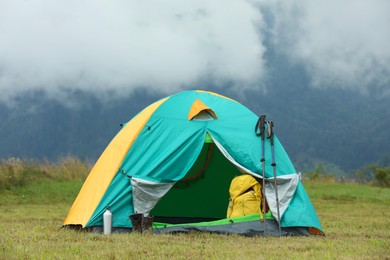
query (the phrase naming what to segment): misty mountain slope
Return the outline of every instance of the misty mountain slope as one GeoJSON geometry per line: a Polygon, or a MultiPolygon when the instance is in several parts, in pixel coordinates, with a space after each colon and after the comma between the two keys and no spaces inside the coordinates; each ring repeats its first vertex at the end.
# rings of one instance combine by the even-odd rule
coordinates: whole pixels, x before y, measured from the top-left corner
{"type": "MultiPolygon", "coordinates": [[[[320,89],[312,86],[310,74],[303,65],[290,62],[283,53],[279,53],[275,46],[269,45],[266,54],[268,77],[249,90],[241,89],[238,83],[230,81],[222,81],[207,77],[183,88],[188,89],[204,89],[217,92],[237,100],[259,115],[266,114],[268,119],[274,121],[276,133],[299,171],[313,170],[319,164],[331,166],[338,173],[344,173],[381,160],[386,154],[390,154],[390,96],[376,93],[363,95],[356,89],[342,89],[338,86],[320,89]]],[[[43,92],[25,93],[14,100],[11,107],[0,102],[0,157],[6,158],[13,156],[17,157],[56,160],[59,156],[72,155],[92,161],[96,160],[111,140],[120,129],[120,124],[126,122],[148,105],[167,95],[152,88],[143,87],[133,91],[131,95],[116,96],[112,97],[100,91],[94,93],[78,90],[67,90],[55,98],[43,92]]]]}
{"type": "Polygon", "coordinates": [[[390,135],[385,129],[390,128],[390,121],[382,119],[385,117],[390,118],[388,112],[383,113],[384,107],[389,100],[382,100],[378,98],[363,97],[357,94],[342,91],[320,90],[307,89],[306,91],[296,94],[291,93],[284,95],[280,93],[273,98],[271,92],[265,103],[268,104],[270,117],[275,121],[275,130],[292,158],[297,163],[302,167],[309,160],[323,161],[323,163],[333,163],[346,171],[361,167],[366,164],[380,160],[385,154],[390,152],[388,145],[390,141],[390,135]],[[270,99],[276,102],[270,103],[270,99]]]}
{"type": "Polygon", "coordinates": [[[2,120],[0,127],[0,157],[6,158],[13,156],[17,157],[41,159],[45,158],[53,160],[60,156],[73,155],[86,159],[96,160],[108,143],[120,129],[120,124],[126,122],[150,101],[147,97],[140,98],[137,94],[130,100],[121,99],[106,103],[90,94],[79,92],[67,95],[67,99],[82,100],[77,107],[66,106],[63,102],[51,99],[43,95],[28,95],[19,99],[14,107],[1,106],[0,113],[2,120]]]}
{"type": "MultiPolygon", "coordinates": [[[[275,132],[299,170],[304,171],[313,167],[316,163],[333,164],[345,171],[349,171],[380,160],[389,151],[390,129],[390,115],[387,109],[389,98],[369,97],[341,90],[320,90],[306,87],[290,86],[284,87],[273,87],[265,94],[253,91],[245,96],[231,96],[247,106],[257,114],[267,114],[268,119],[275,122],[275,132]]],[[[20,104],[14,109],[4,106],[0,107],[0,116],[3,120],[0,129],[0,156],[6,158],[11,156],[40,159],[47,158],[52,160],[65,155],[74,155],[94,162],[120,129],[120,123],[125,123],[146,106],[160,98],[157,94],[153,96],[138,92],[134,96],[105,103],[87,93],[78,93],[72,98],[84,100],[84,104],[74,108],[68,107],[59,102],[43,97],[28,97],[20,100],[20,104]]],[[[221,93],[221,89],[216,86],[213,90],[221,93]]]]}

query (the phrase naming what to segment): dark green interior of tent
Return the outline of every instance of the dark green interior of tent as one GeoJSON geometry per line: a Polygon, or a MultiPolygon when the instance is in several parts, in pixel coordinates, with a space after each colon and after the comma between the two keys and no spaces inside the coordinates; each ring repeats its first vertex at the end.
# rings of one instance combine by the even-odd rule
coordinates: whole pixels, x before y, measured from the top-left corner
{"type": "Polygon", "coordinates": [[[155,220],[167,223],[188,223],[226,218],[229,196],[229,189],[231,181],[234,177],[241,174],[237,168],[229,161],[225,157],[213,143],[206,139],[204,146],[194,165],[182,180],[176,183],[174,187],[157,203],[156,207],[152,210],[151,214],[155,216],[155,220]]]}

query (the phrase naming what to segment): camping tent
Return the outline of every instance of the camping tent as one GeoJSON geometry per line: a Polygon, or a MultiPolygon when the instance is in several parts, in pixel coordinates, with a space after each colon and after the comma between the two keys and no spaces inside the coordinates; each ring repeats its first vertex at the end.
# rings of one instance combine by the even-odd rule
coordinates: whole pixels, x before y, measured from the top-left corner
{"type": "MultiPolygon", "coordinates": [[[[225,233],[254,234],[275,233],[278,229],[276,223],[276,202],[274,190],[273,169],[271,165],[271,146],[269,140],[265,138],[265,193],[270,210],[265,222],[260,221],[260,215],[249,215],[226,220],[226,213],[229,197],[229,185],[234,177],[241,174],[250,174],[258,179],[262,179],[261,141],[254,131],[258,117],[246,107],[234,100],[212,92],[196,90],[182,92],[162,99],[148,106],[127,123],[123,127],[107,147],[92,169],[71,208],[64,222],[64,226],[96,230],[101,230],[106,206],[110,206],[113,217],[113,230],[131,230],[132,224],[128,216],[135,213],[150,214],[154,216],[153,233],[182,232],[194,230],[225,233]]],[[[283,234],[323,234],[319,220],[291,161],[276,136],[274,150],[281,222],[283,234]]]]}

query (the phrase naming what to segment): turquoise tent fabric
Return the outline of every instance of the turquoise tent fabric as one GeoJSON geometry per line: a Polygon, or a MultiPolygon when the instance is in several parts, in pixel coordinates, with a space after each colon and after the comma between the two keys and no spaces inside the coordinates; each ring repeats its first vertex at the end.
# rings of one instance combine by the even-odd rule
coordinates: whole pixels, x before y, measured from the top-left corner
{"type": "MultiPolygon", "coordinates": [[[[110,205],[113,212],[114,222],[123,227],[131,227],[127,216],[134,213],[132,191],[130,178],[134,177],[155,182],[176,182],[183,178],[193,165],[201,152],[207,133],[220,143],[233,158],[241,165],[253,172],[261,175],[261,141],[254,131],[258,116],[241,104],[232,100],[208,92],[190,91],[185,91],[170,97],[158,107],[141,131],[126,155],[117,173],[87,226],[101,225],[101,218],[106,206],[110,205]],[[217,119],[206,121],[188,120],[188,113],[197,98],[215,112],[217,119]]],[[[295,194],[289,207],[283,216],[281,223],[282,227],[299,226],[314,227],[323,231],[315,211],[301,183],[299,183],[295,194]]],[[[291,161],[278,139],[275,137],[275,153],[277,165],[277,176],[297,173],[291,161]]],[[[267,178],[273,177],[273,170],[271,164],[270,142],[266,138],[265,143],[265,174],[267,178]]]]}

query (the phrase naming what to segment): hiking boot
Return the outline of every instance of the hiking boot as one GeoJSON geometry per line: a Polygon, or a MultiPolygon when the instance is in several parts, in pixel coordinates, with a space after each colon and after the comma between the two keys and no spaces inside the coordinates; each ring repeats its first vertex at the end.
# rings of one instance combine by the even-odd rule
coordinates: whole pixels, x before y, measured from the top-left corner
{"type": "Polygon", "coordinates": [[[143,214],[133,214],[128,217],[130,218],[132,225],[132,232],[138,233],[141,234],[142,232],[142,228],[143,218],[144,220],[143,214]]]}
{"type": "Polygon", "coordinates": [[[154,217],[152,216],[146,216],[148,217],[144,217],[142,223],[142,233],[147,234],[153,234],[153,231],[152,226],[154,217]]]}

